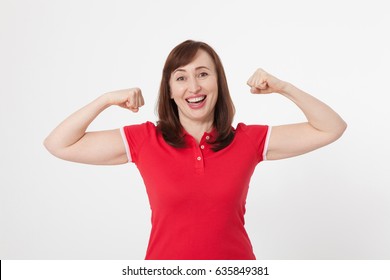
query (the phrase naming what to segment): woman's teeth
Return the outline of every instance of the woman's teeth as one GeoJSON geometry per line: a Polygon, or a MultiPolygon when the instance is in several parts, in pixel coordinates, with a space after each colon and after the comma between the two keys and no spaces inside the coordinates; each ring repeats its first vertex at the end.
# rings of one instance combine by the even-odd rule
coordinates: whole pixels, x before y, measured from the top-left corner
{"type": "Polygon", "coordinates": [[[198,97],[186,99],[187,102],[190,103],[199,103],[203,101],[206,97],[207,96],[201,96],[203,97],[198,97]]]}

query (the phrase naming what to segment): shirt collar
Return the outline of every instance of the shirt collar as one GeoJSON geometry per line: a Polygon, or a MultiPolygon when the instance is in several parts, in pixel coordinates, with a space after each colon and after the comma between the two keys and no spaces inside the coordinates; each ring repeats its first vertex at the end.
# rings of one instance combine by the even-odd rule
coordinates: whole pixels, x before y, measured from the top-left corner
{"type": "MultiPolygon", "coordinates": [[[[212,132],[204,132],[204,133],[201,139],[202,139],[201,141],[202,143],[205,139],[206,141],[207,142],[215,140],[218,134],[218,133],[215,127],[210,131],[212,132]]],[[[186,139],[191,138],[193,138],[194,137],[190,134],[182,127],[182,134],[186,139]]]]}

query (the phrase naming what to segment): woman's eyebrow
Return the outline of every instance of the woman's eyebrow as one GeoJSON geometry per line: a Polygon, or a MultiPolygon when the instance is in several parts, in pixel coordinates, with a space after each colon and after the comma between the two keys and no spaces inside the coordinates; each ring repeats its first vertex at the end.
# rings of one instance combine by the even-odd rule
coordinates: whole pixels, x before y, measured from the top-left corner
{"type": "MultiPolygon", "coordinates": [[[[179,68],[175,70],[171,73],[173,74],[180,71],[185,72],[186,72],[186,70],[182,68],[179,68]]],[[[210,70],[208,67],[204,66],[198,66],[200,67],[196,67],[195,70],[198,70],[204,68],[208,70],[210,70]]]]}

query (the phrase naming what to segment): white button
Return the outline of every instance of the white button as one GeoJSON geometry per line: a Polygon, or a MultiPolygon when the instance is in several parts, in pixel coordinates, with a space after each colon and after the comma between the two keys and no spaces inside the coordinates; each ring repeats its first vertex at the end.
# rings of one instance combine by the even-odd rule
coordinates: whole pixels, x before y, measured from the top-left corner
{"type": "Polygon", "coordinates": [[[210,136],[206,136],[206,140],[209,140],[210,138],[210,136]]]}
{"type": "Polygon", "coordinates": [[[197,160],[200,161],[201,159],[200,155],[199,157],[198,155],[197,160]]]}
{"type": "Polygon", "coordinates": [[[204,145],[201,145],[200,148],[203,149],[205,148],[204,145]]]}

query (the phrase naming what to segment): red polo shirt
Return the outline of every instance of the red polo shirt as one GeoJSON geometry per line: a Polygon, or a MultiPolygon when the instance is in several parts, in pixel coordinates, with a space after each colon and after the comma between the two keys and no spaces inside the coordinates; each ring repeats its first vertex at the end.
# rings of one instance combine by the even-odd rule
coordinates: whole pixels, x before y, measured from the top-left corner
{"type": "Polygon", "coordinates": [[[257,164],[264,159],[270,130],[268,126],[239,124],[235,130],[235,137],[231,144],[222,150],[214,152],[206,140],[215,138],[214,132],[204,134],[199,145],[191,135],[186,134],[185,139],[187,144],[187,148],[175,148],[167,144],[153,123],[149,122],[143,124],[127,126],[121,130],[128,154],[129,160],[136,164],[144,181],[146,188],[152,212],[152,227],[147,251],[145,259],[189,259],[193,260],[202,259],[255,259],[251,243],[244,227],[245,205],[250,179],[257,164]]]}

